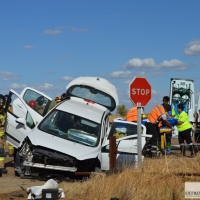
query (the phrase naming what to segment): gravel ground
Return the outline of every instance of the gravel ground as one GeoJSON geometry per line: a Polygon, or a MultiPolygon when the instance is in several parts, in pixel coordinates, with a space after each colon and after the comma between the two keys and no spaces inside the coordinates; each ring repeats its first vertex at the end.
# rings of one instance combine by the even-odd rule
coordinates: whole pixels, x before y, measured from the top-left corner
{"type": "Polygon", "coordinates": [[[5,164],[6,164],[6,168],[8,171],[8,173],[6,174],[2,174],[2,177],[0,177],[0,200],[26,200],[28,196],[26,189],[33,186],[40,186],[44,184],[46,182],[30,179],[21,179],[20,177],[16,176],[15,175],[13,166],[14,162],[13,161],[13,157],[6,157],[5,164]]]}

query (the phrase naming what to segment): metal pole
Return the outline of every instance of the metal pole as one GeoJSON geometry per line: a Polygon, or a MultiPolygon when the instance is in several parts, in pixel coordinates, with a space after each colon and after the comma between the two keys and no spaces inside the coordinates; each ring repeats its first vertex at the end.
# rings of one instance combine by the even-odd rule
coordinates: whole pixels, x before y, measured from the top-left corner
{"type": "Polygon", "coordinates": [[[112,170],[116,169],[116,137],[114,136],[110,136],[109,139],[109,145],[110,147],[109,152],[110,160],[109,158],[110,164],[110,170],[112,170]]]}
{"type": "Polygon", "coordinates": [[[137,138],[138,146],[137,144],[138,150],[138,168],[140,169],[142,166],[142,155],[141,140],[141,107],[137,107],[137,138]]]}

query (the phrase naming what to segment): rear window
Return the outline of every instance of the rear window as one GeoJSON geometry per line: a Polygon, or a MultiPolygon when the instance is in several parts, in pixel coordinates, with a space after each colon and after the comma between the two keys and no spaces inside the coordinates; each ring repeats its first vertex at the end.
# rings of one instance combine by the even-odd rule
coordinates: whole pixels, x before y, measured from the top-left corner
{"type": "MultiPolygon", "coordinates": [[[[116,136],[116,138],[120,138],[128,136],[131,136],[132,135],[137,137],[137,124],[129,123],[117,122],[113,122],[110,130],[109,136],[116,136]]],[[[141,133],[143,133],[143,129],[141,126],[141,133]]]]}
{"type": "Polygon", "coordinates": [[[67,96],[71,96],[78,97],[80,98],[89,100],[101,105],[107,108],[111,111],[113,111],[114,110],[116,106],[114,98],[110,95],[94,88],[92,87],[80,85],[75,85],[71,87],[67,90],[67,96]]]}

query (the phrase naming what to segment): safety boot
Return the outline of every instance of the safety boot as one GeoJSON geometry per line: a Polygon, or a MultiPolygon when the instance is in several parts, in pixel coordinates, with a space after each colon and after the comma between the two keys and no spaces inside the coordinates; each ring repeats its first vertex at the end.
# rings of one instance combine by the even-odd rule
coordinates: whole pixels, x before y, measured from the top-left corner
{"type": "Polygon", "coordinates": [[[151,151],[151,158],[153,158],[157,157],[157,147],[155,146],[151,146],[150,153],[151,151]]]}
{"type": "Polygon", "coordinates": [[[7,173],[7,169],[5,168],[0,168],[1,172],[3,173],[7,173]]]}
{"type": "Polygon", "coordinates": [[[185,145],[180,145],[181,154],[182,156],[186,156],[186,154],[185,145]]]}
{"type": "Polygon", "coordinates": [[[195,146],[194,144],[190,145],[189,144],[189,149],[191,153],[189,157],[190,158],[196,157],[194,156],[197,154],[198,150],[195,146]]]}
{"type": "Polygon", "coordinates": [[[146,143],[142,151],[142,155],[146,157],[150,157],[151,155],[151,144],[146,143]]]}

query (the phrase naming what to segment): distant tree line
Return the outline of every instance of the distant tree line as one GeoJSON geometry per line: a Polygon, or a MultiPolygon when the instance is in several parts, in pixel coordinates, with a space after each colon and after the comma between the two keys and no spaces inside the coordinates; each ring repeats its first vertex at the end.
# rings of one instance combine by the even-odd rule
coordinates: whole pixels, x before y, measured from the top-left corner
{"type": "Polygon", "coordinates": [[[126,116],[128,111],[125,105],[123,104],[118,106],[117,107],[116,114],[120,116],[125,117],[126,116]]]}

